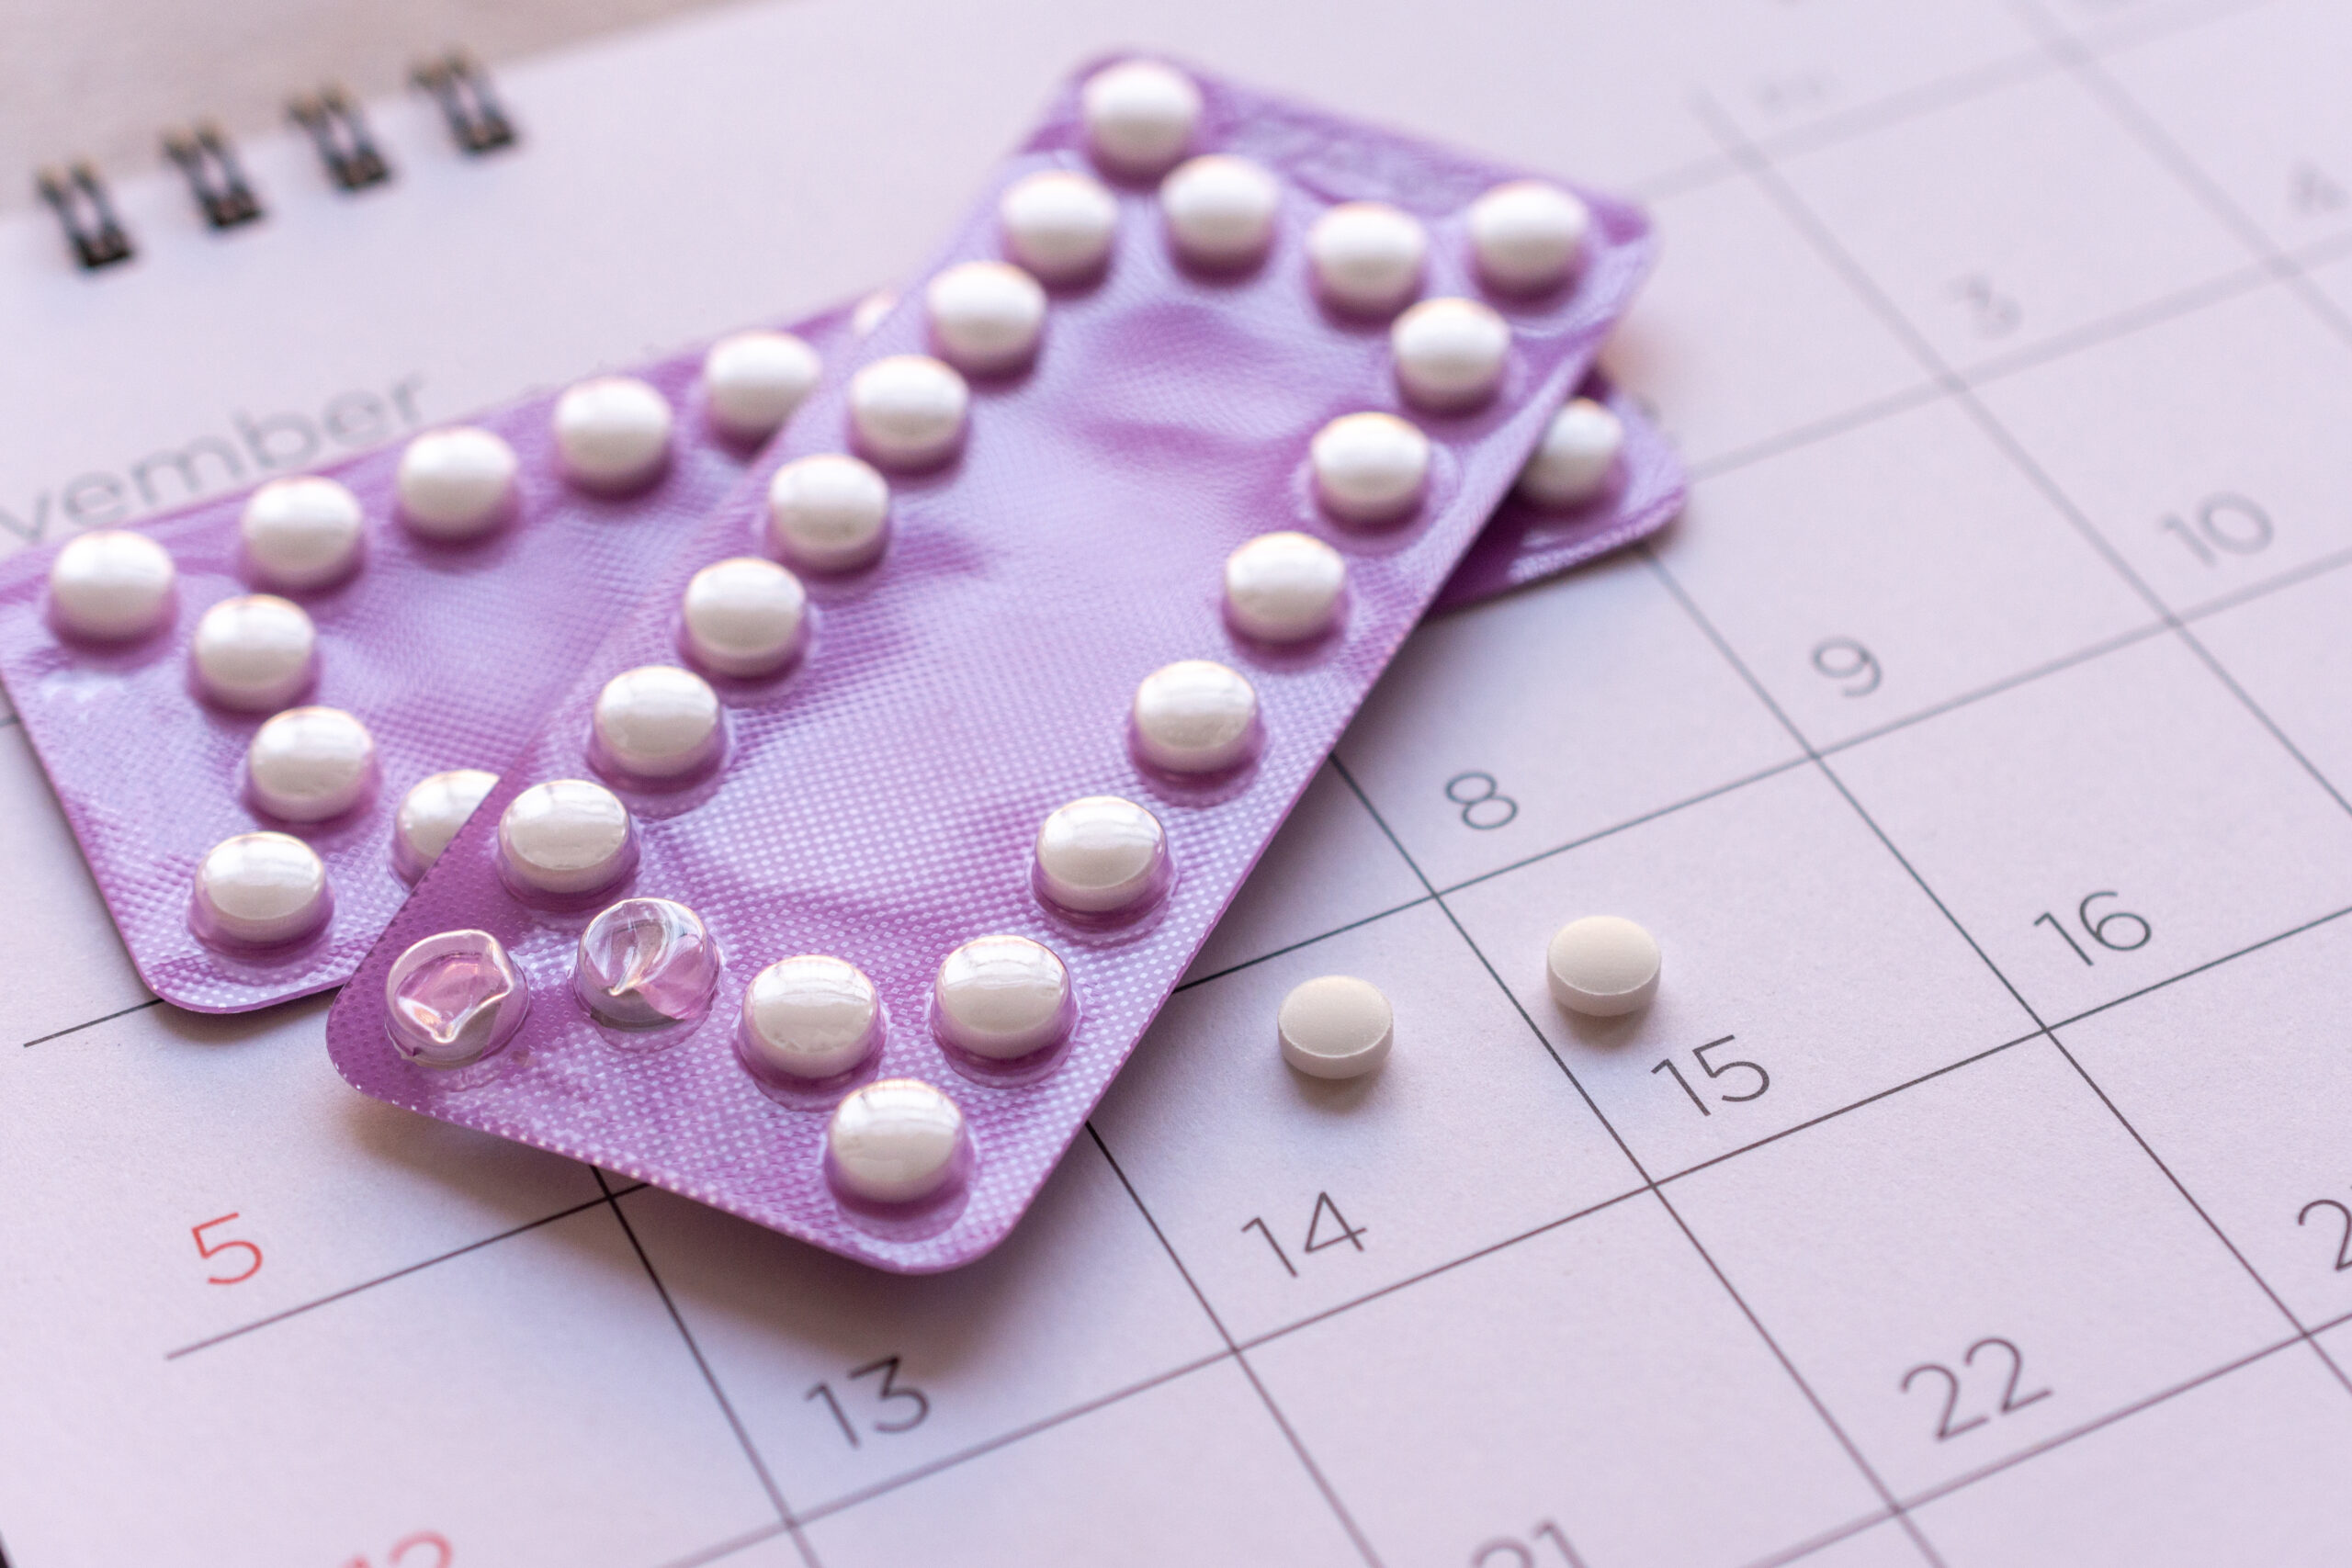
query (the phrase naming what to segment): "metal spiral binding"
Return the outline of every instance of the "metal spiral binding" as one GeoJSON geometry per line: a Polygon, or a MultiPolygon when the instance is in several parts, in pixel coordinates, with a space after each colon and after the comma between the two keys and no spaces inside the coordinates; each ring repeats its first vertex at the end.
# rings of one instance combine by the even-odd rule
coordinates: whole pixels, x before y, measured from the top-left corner
{"type": "Polygon", "coordinates": [[[35,181],[40,197],[54,210],[83,270],[95,270],[130,260],[135,254],[133,244],[114,213],[102,183],[87,162],[75,162],[67,171],[42,170],[35,181]]]}
{"type": "Polygon", "coordinates": [[[291,100],[288,114],[311,137],[335,186],[345,191],[356,191],[390,181],[392,169],[371,139],[363,116],[338,86],[328,85],[314,95],[291,100]]]}
{"type": "Polygon", "coordinates": [[[518,137],[513,123],[491,91],[487,76],[461,51],[452,51],[440,60],[422,62],[412,73],[412,82],[435,98],[458,147],[468,154],[478,155],[514,144],[518,137]]]}
{"type": "Polygon", "coordinates": [[[188,133],[167,133],[162,141],[166,155],[180,169],[210,229],[226,230],[262,219],[265,210],[229,146],[215,125],[204,121],[188,133]]]}

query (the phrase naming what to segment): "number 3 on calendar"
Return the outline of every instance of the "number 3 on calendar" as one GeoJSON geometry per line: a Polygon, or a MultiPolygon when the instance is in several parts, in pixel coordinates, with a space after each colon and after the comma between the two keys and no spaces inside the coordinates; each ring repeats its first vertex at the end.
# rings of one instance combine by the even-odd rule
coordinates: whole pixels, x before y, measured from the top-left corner
{"type": "MultiPolygon", "coordinates": [[[[447,1539],[437,1532],[426,1530],[413,1533],[394,1543],[382,1560],[385,1568],[451,1568],[455,1562],[454,1551],[447,1539]]],[[[375,1562],[364,1554],[347,1559],[340,1568],[377,1568],[375,1562]]]]}

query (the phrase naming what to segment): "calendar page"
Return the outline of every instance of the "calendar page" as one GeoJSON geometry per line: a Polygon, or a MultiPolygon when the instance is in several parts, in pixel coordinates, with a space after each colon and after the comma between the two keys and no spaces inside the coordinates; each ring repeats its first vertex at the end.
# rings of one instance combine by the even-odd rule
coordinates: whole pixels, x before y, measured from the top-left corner
{"type": "Polygon", "coordinates": [[[252,234],[204,237],[162,180],[123,189],[143,257],[122,276],[73,276],[43,219],[7,226],[0,508],[20,537],[141,510],[199,435],[262,465],[237,423],[297,412],[320,443],[345,393],[393,427],[843,293],[912,265],[1061,71],[1108,46],[1159,45],[1351,112],[1633,192],[1652,207],[1665,261],[1608,358],[1655,407],[1695,471],[1688,515],[1654,546],[1425,626],[1385,681],[1026,1220],[996,1254],[935,1278],[877,1274],[665,1193],[363,1100],[328,1065],[319,1001],[232,1021],[181,1015],[142,996],[19,733],[0,728],[0,882],[14,901],[0,1002],[0,1541],[13,1568],[157,1562],[395,1568],[1283,1563],[1462,1568],[2340,1563],[2352,1559],[2352,17],[2332,0],[1680,0],[1285,6],[807,0],[734,10],[509,73],[526,142],[504,162],[460,163],[419,107],[379,114],[404,181],[338,201],[291,144],[252,150],[284,212],[252,234]],[[1369,1079],[1308,1080],[1277,1055],[1272,1015],[1289,987],[1335,972],[1372,979],[1395,1003],[1395,1055],[1369,1079]],[[1604,911],[1641,920],[1665,953],[1657,1001],[1632,1019],[1579,1021],[1547,997],[1544,944],[1566,919],[1604,911]]]}

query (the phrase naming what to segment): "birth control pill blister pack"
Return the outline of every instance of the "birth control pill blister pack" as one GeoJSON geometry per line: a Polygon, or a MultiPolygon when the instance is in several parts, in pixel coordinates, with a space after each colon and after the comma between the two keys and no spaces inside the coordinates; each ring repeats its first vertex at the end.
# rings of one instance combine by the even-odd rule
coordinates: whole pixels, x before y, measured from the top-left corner
{"type": "Polygon", "coordinates": [[[853,338],[844,309],[786,333],[751,332],[623,376],[601,376],[309,475],[284,479],[133,528],[89,534],[0,563],[0,673],[143,981],[164,999],[195,1011],[242,1011],[331,987],[348,976],[422,874],[658,568],[734,484],[782,417],[816,382],[822,355],[853,338]]]}
{"type": "MultiPolygon", "coordinates": [[[[838,365],[606,646],[420,886],[334,1006],[327,1041],[344,1076],[376,1098],[631,1174],[885,1269],[928,1272],[980,1256],[1015,1223],[1373,683],[1548,433],[1649,265],[1649,229],[1639,210],[1153,62],[1121,61],[1077,79],[918,286],[838,365]]],[[[1619,494],[1679,483],[1646,446],[1614,456],[1619,494]]]]}

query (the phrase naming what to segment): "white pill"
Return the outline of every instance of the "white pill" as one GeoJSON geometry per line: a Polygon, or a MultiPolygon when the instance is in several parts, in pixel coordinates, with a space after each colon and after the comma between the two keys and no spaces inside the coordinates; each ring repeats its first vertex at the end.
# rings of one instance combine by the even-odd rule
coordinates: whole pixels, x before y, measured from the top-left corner
{"type": "Polygon", "coordinates": [[[978,937],[953,950],[941,964],[933,986],[934,1031],[949,1044],[990,1060],[1014,1060],[1056,1044],[1068,1033],[1073,1016],[1068,971],[1057,956],[1040,943],[1016,935],[1001,934],[978,937]]]}
{"type": "Polygon", "coordinates": [[[356,717],[340,709],[316,705],[286,709],[264,722],[248,744],[247,778],[253,804],[265,814],[291,822],[318,822],[339,817],[359,806],[374,788],[377,767],[375,747],[368,730],[356,717]]]}
{"type": "Polygon", "coordinates": [[[322,860],[307,843],[284,833],[262,831],[235,835],[216,845],[202,860],[196,873],[193,923],[206,936],[242,945],[274,946],[299,940],[317,931],[331,911],[330,886],[322,860]]]}
{"type": "Polygon", "coordinates": [[[191,640],[190,658],[196,685],[210,700],[240,711],[274,712],[288,704],[311,680],[317,637],[311,617],[297,604],[274,595],[255,594],[216,602],[199,619],[191,640]]]}
{"type": "Polygon", "coordinates": [[[1077,799],[1051,812],[1041,824],[1035,849],[1039,891],[1060,908],[1085,914],[1107,914],[1131,908],[1148,901],[1164,887],[1168,856],[1164,830],[1153,813],[1122,797],[1097,795],[1077,799]]]}
{"type": "Polygon", "coordinates": [[[1101,182],[1071,170],[1045,170],[1025,176],[1008,188],[998,208],[1006,248],[1012,260],[1046,284],[1067,284],[1083,280],[1100,271],[1108,259],[1118,222],[1117,200],[1101,182]]]}
{"type": "Polygon", "coordinates": [[[240,531],[245,558],[254,576],[266,587],[297,592],[329,585],[346,576],[356,563],[363,543],[364,517],[361,503],[349,489],[331,479],[307,476],[274,479],[255,489],[241,513],[240,531]]]}
{"type": "Polygon", "coordinates": [[[1408,422],[1385,412],[1365,412],[1340,416],[1323,426],[1310,444],[1310,459],[1317,497],[1326,511],[1342,521],[1362,525],[1385,524],[1402,518],[1418,507],[1426,486],[1431,460],[1430,438],[1408,422]]]}
{"type": "Polygon", "coordinates": [[[710,421],[724,434],[741,442],[764,441],[794,413],[821,377],[821,359],[806,341],[789,333],[760,330],[733,334],[715,344],[707,354],[702,373],[710,421]]]}
{"type": "Polygon", "coordinates": [[[386,975],[387,1030],[397,1053],[429,1069],[449,1069],[477,1062],[507,1042],[523,1024],[530,1010],[529,987],[496,938],[486,931],[468,929],[439,932],[414,942],[394,960],[386,975]]]}
{"type": "Polygon", "coordinates": [[[943,359],[968,374],[1003,373],[1024,366],[1034,357],[1046,317],[1046,298],[1037,280],[1018,267],[1001,262],[978,261],[958,264],[941,272],[924,289],[933,335],[943,359]]]}
{"type": "Polygon", "coordinates": [[[479,769],[458,769],[429,775],[409,788],[395,813],[395,866],[413,879],[428,871],[497,783],[496,774],[479,769]]]}
{"type": "Polygon", "coordinates": [[[1441,412],[1465,411],[1490,400],[1500,384],[1510,343],[1510,329],[1498,314],[1481,302],[1459,298],[1443,298],[1420,301],[1402,313],[1392,326],[1391,339],[1398,382],[1408,401],[1421,407],[1441,412]]]}
{"type": "Polygon", "coordinates": [[[878,994],[871,980],[858,967],[834,956],[807,954],[784,958],[764,967],[753,979],[742,1002],[740,1049],[753,1066],[795,1080],[822,1080],[859,1066],[879,1043],[884,1021],[878,994]]]}
{"type": "Polygon", "coordinates": [[[50,604],[54,620],[60,631],[91,640],[128,641],[157,630],[170,619],[175,575],[174,562],[163,547],[144,536],[116,529],[85,534],[69,541],[52,560],[49,577],[50,604]]]}
{"type": "Polygon", "coordinates": [[[628,810],[612,792],[590,781],[572,779],[540,783],[519,793],[506,807],[499,825],[499,850],[509,874],[526,887],[551,894],[586,893],[600,889],[617,880],[629,864],[633,833],[628,810]]]}
{"type": "Polygon", "coordinates": [[[1309,230],[1306,245],[1319,291],[1324,299],[1341,310],[1367,315],[1383,315],[1401,308],[1419,290],[1428,242],[1426,231],[1419,220],[1387,203],[1359,201],[1340,204],[1325,212],[1309,230]]]}
{"type": "Polygon", "coordinates": [[[887,1079],[865,1086],[844,1099],[834,1111],[828,1128],[828,1150],[834,1179],[850,1196],[878,1203],[907,1203],[933,1196],[952,1181],[964,1141],[964,1117],[954,1100],[938,1089],[916,1079],[887,1079]]]}
{"type": "Polygon", "coordinates": [[[695,573],[683,595],[683,620],[687,649],[697,661],[715,673],[746,679],[769,675],[788,663],[800,650],[808,596],[800,580],[784,567],[765,558],[743,557],[718,561],[695,573]]]}
{"type": "Polygon", "coordinates": [[[1660,972],[1660,949],[1652,935],[1634,921],[1612,916],[1590,916],[1573,921],[1556,932],[1547,946],[1547,977],[1553,996],[1563,1007],[1589,1015],[1608,1017],[1631,1013],[1647,1005],[1655,995],[1660,972]]]}
{"type": "Polygon", "coordinates": [[[872,562],[882,551],[889,508],[889,488],[882,475],[864,460],[842,454],[819,454],[787,462],[774,473],[767,496],[771,546],[786,562],[814,572],[849,571],[872,562]]]}
{"type": "Polygon", "coordinates": [[[1194,660],[1174,662],[1152,672],[1139,684],[1133,702],[1132,714],[1136,747],[1144,762],[1177,773],[1217,773],[1245,760],[1254,740],[1258,703],[1252,686],[1238,671],[1214,661],[1194,660]]]}
{"type": "Polygon", "coordinates": [[[722,739],[720,705],[709,683],[691,671],[672,665],[650,665],[628,670],[611,678],[600,691],[592,714],[594,737],[603,761],[627,774],[649,780],[676,779],[704,767],[717,756],[722,739]]]}
{"type": "Polygon", "coordinates": [[[632,490],[650,482],[666,464],[673,420],[670,403],[657,389],[637,378],[607,375],[576,383],[559,398],[552,415],[552,428],[561,463],[568,477],[584,488],[606,491],[632,490]]]}
{"type": "Polygon", "coordinates": [[[1338,552],[1323,541],[1296,531],[1278,531],[1251,539],[1229,554],[1225,568],[1226,607],[1232,625],[1245,635],[1272,643],[1295,643],[1323,635],[1335,622],[1345,581],[1346,565],[1338,552]]]}
{"type": "Polygon", "coordinates": [[[1283,1056],[1293,1068],[1313,1077],[1336,1079],[1355,1077],[1375,1070],[1388,1058],[1393,1042],[1393,1009],[1383,992],[1366,981],[1346,976],[1328,976],[1306,981],[1288,992],[1277,1013],[1278,1037],[1283,1056]]]}
{"type": "Polygon", "coordinates": [[[1170,237],[1180,257],[1196,265],[1219,269],[1244,266],[1261,260],[1272,243],[1280,199],[1279,186],[1272,175],[1253,161],[1227,154],[1208,154],[1188,161],[1170,174],[1159,188],[1159,197],[1170,237]]]}
{"type": "Polygon", "coordinates": [[[1092,155],[1106,168],[1135,177],[1157,174],[1178,161],[1190,143],[1202,110],[1202,96],[1191,79],[1167,66],[1149,61],[1127,61],[1091,75],[1081,89],[1081,110],[1092,155]]]}
{"type": "Polygon", "coordinates": [[[401,519],[413,533],[438,541],[460,541],[482,536],[503,521],[514,496],[519,464],[514,449],[499,435],[477,427],[458,427],[420,434],[407,445],[398,465],[396,485],[401,519]]]}
{"type": "Polygon", "coordinates": [[[849,391],[850,419],[855,440],[869,457],[887,467],[913,470],[936,465],[952,454],[962,439],[970,394],[963,377],[949,366],[926,355],[899,355],[886,357],[864,367],[852,378],[849,391]]]}
{"type": "Polygon", "coordinates": [[[899,296],[894,288],[876,288],[862,298],[853,310],[850,321],[852,331],[861,339],[870,334],[897,304],[899,296]]]}
{"type": "Polygon", "coordinates": [[[1593,400],[1580,397],[1570,400],[1554,417],[1519,478],[1516,488],[1521,496],[1543,506],[1566,507],[1590,500],[1606,486],[1622,450],[1624,434],[1623,423],[1610,408],[1593,400]]]}
{"type": "Polygon", "coordinates": [[[1468,230],[1478,269],[1489,285],[1510,293],[1534,293],[1558,285],[1574,267],[1590,224],[1589,211],[1579,198],[1547,182],[1526,180],[1508,183],[1489,190],[1472,203],[1468,214],[1468,230]]]}

